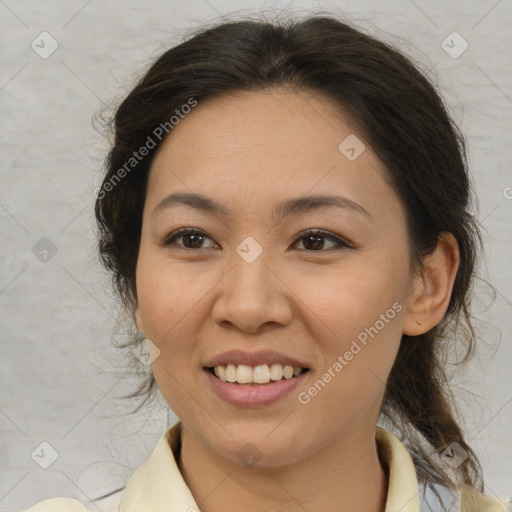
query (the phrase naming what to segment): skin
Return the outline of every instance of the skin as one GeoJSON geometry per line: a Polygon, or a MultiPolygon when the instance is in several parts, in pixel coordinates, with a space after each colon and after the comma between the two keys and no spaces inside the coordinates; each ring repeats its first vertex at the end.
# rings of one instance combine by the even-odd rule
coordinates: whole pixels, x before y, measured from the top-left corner
{"type": "Polygon", "coordinates": [[[403,333],[417,336],[438,324],[447,309],[459,261],[457,243],[451,234],[442,235],[436,252],[425,260],[424,274],[414,275],[409,260],[405,209],[385,178],[386,171],[369,146],[352,162],[337,148],[353,132],[364,142],[347,117],[324,98],[312,93],[278,89],[262,92],[240,92],[201,102],[175,127],[153,160],[148,184],[136,277],[138,307],[134,318],[139,331],[162,351],[151,365],[161,393],[184,426],[179,467],[202,512],[234,510],[249,512],[259,510],[302,511],[331,510],[383,512],[389,483],[375,443],[375,430],[388,377],[403,333]],[[307,362],[310,370],[300,388],[274,404],[260,408],[240,408],[224,402],[211,388],[202,368],[206,360],[229,349],[259,350],[274,349],[307,362]],[[297,394],[308,389],[347,350],[359,333],[376,322],[397,300],[403,308],[306,406],[298,402],[297,394]],[[331,208],[288,215],[277,223],[271,208],[279,201],[316,194],[338,194],[354,200],[371,214],[371,218],[348,209],[331,208]],[[176,191],[201,193],[231,208],[232,216],[225,218],[181,205],[151,213],[165,196],[176,191]],[[298,235],[309,228],[321,229],[351,243],[353,247],[338,247],[326,237],[323,250],[298,235]],[[166,248],[162,240],[181,227],[197,228],[208,236],[194,245],[182,237],[166,248]],[[254,262],[248,264],[235,250],[248,235],[254,238],[264,251],[254,262]],[[254,467],[245,466],[236,454],[248,442],[256,446],[262,456],[254,467]]]}

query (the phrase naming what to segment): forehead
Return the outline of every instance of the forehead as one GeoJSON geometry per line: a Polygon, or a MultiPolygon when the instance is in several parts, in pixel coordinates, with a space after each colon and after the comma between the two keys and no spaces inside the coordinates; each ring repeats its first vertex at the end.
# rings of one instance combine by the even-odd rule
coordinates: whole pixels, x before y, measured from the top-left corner
{"type": "Polygon", "coordinates": [[[312,92],[278,88],[260,91],[239,91],[199,101],[197,106],[174,127],[169,137],[164,141],[162,149],[180,144],[197,144],[202,155],[208,153],[222,155],[224,158],[249,155],[259,160],[264,159],[269,150],[274,150],[269,159],[279,156],[293,160],[294,155],[313,152],[316,158],[340,156],[338,146],[344,136],[354,133],[354,129],[342,109],[326,98],[312,92]],[[267,152],[260,153],[262,145],[267,148],[267,152]]]}
{"type": "Polygon", "coordinates": [[[339,192],[362,205],[366,210],[388,199],[396,202],[397,197],[386,181],[384,167],[341,109],[325,98],[310,92],[275,89],[265,91],[232,93],[202,101],[174,127],[157,152],[152,165],[148,190],[148,201],[153,202],[176,189],[224,198],[228,204],[231,197],[237,199],[237,204],[244,203],[262,207],[266,204],[280,201],[284,197],[291,197],[339,192]],[[355,151],[347,153],[347,145],[355,151]]]}

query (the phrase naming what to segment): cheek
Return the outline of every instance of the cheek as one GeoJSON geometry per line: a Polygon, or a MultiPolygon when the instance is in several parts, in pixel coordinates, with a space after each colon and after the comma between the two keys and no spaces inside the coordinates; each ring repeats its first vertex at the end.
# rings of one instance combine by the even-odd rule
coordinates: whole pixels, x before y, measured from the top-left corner
{"type": "Polygon", "coordinates": [[[151,340],[160,350],[160,354],[152,363],[153,372],[160,389],[179,391],[180,385],[173,377],[178,377],[179,382],[189,381],[190,369],[198,367],[201,354],[197,349],[197,340],[201,337],[199,333],[208,312],[204,310],[206,297],[219,278],[216,273],[205,268],[202,272],[186,263],[172,263],[149,250],[140,254],[137,269],[138,310],[143,323],[145,337],[151,340]]]}
{"type": "Polygon", "coordinates": [[[161,343],[165,337],[180,318],[184,316],[194,303],[195,295],[194,281],[183,274],[183,267],[176,264],[171,266],[149,250],[141,249],[138,260],[136,273],[138,308],[145,330],[146,336],[156,343],[161,343]]]}
{"type": "Polygon", "coordinates": [[[297,398],[308,418],[316,424],[316,428],[323,429],[329,424],[333,434],[340,425],[349,428],[357,425],[368,414],[377,419],[385,389],[387,379],[397,354],[401,338],[400,315],[400,305],[396,303],[384,310],[383,317],[366,323],[362,320],[369,314],[356,311],[352,317],[350,308],[337,318],[340,334],[336,337],[324,338],[322,350],[324,358],[324,366],[318,369],[297,398]]]}
{"type": "Polygon", "coordinates": [[[395,318],[403,306],[404,292],[406,285],[404,278],[393,268],[395,264],[387,266],[367,258],[340,269],[305,274],[301,279],[294,279],[294,292],[308,308],[303,311],[315,323],[317,332],[322,329],[322,336],[316,336],[319,343],[324,342],[326,347],[343,348],[345,344],[362,333],[363,339],[365,330],[376,324],[379,331],[385,326],[385,330],[389,330],[389,324],[397,323],[395,318]]]}
{"type": "Polygon", "coordinates": [[[301,285],[305,303],[309,310],[308,316],[312,322],[315,340],[321,356],[321,366],[315,376],[316,385],[306,391],[305,402],[310,398],[318,404],[318,414],[323,415],[321,404],[332,403],[357,416],[357,409],[361,410],[384,390],[385,382],[396,356],[402,334],[401,321],[404,309],[402,291],[405,287],[405,282],[401,282],[400,274],[391,272],[384,264],[366,264],[359,266],[351,266],[349,270],[340,272],[335,276],[322,280],[324,286],[317,286],[314,295],[307,296],[306,291],[312,282],[302,281],[301,285]]]}

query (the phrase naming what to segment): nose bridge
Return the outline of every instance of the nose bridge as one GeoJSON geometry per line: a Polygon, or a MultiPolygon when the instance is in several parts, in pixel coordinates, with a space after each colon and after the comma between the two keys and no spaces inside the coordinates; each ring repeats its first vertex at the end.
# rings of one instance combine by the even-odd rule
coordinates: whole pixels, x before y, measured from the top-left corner
{"type": "Polygon", "coordinates": [[[286,305],[286,301],[280,281],[272,270],[271,251],[267,250],[252,236],[246,236],[235,249],[230,257],[228,266],[231,270],[222,282],[221,294],[217,297],[212,314],[218,322],[225,321],[235,324],[241,329],[254,332],[262,324],[269,322],[286,322],[289,318],[290,308],[286,305]]]}
{"type": "Polygon", "coordinates": [[[243,295],[251,295],[253,292],[260,300],[264,300],[267,290],[272,286],[269,269],[270,259],[270,251],[264,249],[263,245],[258,242],[253,236],[246,236],[238,246],[237,245],[231,259],[231,263],[233,267],[230,283],[230,288],[238,293],[243,293],[243,295]]]}

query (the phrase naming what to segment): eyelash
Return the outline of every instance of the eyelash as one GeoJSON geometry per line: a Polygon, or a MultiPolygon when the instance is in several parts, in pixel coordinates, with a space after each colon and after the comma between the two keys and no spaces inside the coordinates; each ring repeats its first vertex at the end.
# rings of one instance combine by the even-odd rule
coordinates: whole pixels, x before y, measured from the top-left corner
{"type": "MultiPolygon", "coordinates": [[[[337,248],[352,248],[354,247],[344,240],[325,231],[317,229],[311,229],[303,232],[295,239],[294,244],[304,238],[314,235],[323,237],[332,241],[337,244],[337,248]]],[[[198,234],[210,238],[207,234],[200,230],[192,228],[180,228],[166,237],[161,245],[164,247],[168,247],[174,244],[174,241],[188,234],[198,234]]],[[[301,249],[309,252],[318,252],[335,250],[336,248],[313,250],[301,249]]],[[[193,249],[177,246],[181,250],[199,251],[202,249],[193,249]]]]}

